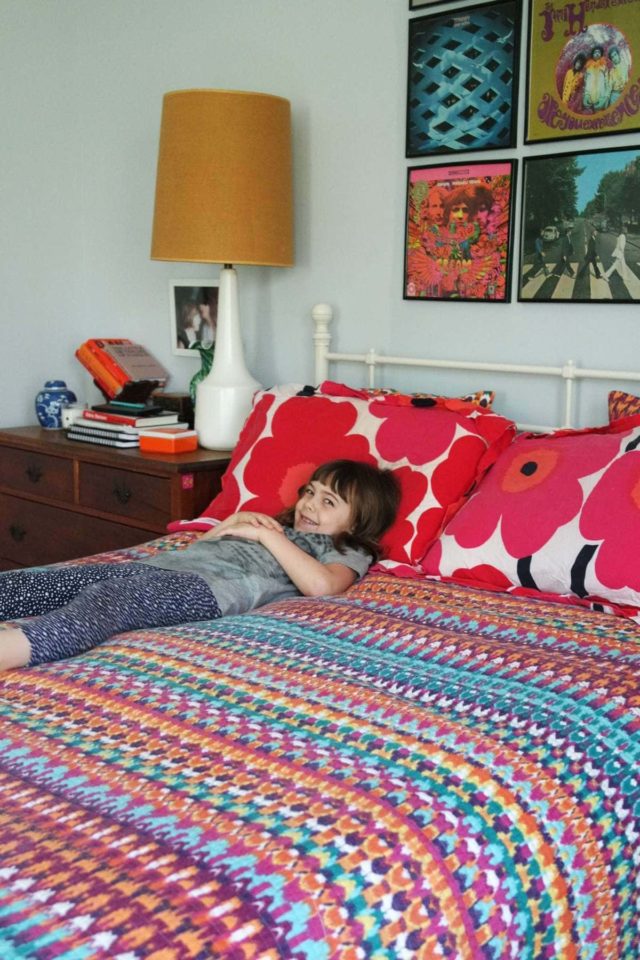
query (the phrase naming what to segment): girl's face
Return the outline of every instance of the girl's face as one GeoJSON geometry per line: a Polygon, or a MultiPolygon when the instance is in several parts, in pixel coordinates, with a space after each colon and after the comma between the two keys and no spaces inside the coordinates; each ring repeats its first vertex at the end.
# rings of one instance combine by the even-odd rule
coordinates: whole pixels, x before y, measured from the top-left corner
{"type": "Polygon", "coordinates": [[[349,503],[343,499],[327,485],[314,479],[306,485],[295,506],[294,515],[294,530],[301,532],[324,534],[334,536],[349,530],[351,525],[351,508],[349,503]]]}

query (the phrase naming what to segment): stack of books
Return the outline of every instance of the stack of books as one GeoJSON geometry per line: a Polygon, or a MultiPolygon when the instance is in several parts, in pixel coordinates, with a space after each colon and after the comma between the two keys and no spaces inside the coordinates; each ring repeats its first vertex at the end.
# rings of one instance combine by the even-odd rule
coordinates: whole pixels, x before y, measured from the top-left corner
{"type": "Polygon", "coordinates": [[[149,413],[144,410],[118,413],[92,409],[88,409],[68,428],[67,439],[121,448],[138,447],[140,430],[152,427],[164,427],[170,425],[187,430],[188,424],[179,422],[178,413],[166,411],[149,413]]]}
{"type": "Polygon", "coordinates": [[[169,374],[149,353],[145,348],[125,338],[88,339],[77,349],[75,355],[90,373],[99,388],[108,399],[145,403],[155,388],[166,385],[169,374]]]}

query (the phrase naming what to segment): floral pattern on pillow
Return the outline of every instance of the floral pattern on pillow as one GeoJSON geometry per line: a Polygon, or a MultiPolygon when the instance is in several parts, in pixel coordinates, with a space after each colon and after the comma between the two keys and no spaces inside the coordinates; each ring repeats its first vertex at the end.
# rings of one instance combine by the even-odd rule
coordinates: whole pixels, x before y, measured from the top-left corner
{"type": "Polygon", "coordinates": [[[207,529],[237,510],[246,509],[276,515],[296,501],[297,493],[316,467],[329,460],[344,458],[373,463],[393,470],[401,487],[401,502],[397,520],[384,537],[385,559],[381,561],[381,568],[414,573],[420,558],[504,446],[511,442],[516,428],[511,421],[473,405],[461,412],[441,404],[423,409],[399,404],[384,396],[363,398],[336,384],[336,391],[328,395],[300,390],[294,386],[259,392],[222,481],[222,490],[197,521],[175,521],[169,529],[207,529]]]}
{"type": "Polygon", "coordinates": [[[608,407],[609,421],[611,422],[628,416],[640,414],[640,397],[619,390],[609,392],[608,399],[608,407]]]}
{"type": "Polygon", "coordinates": [[[580,431],[562,431],[546,436],[523,435],[502,453],[477,490],[447,526],[439,541],[430,548],[421,564],[425,574],[493,588],[539,592],[600,604],[637,616],[640,605],[640,415],[619,420],[609,426],[580,431]]]}
{"type": "Polygon", "coordinates": [[[364,399],[382,398],[401,405],[425,406],[446,403],[452,409],[464,409],[463,405],[470,405],[490,409],[495,398],[495,391],[489,390],[481,390],[453,397],[425,392],[416,392],[409,394],[405,394],[392,388],[379,387],[369,388],[356,388],[330,381],[325,381],[317,388],[319,393],[357,397],[364,399]]]}
{"type": "Polygon", "coordinates": [[[600,547],[594,557],[594,571],[599,581],[612,591],[631,591],[640,597],[640,563],[637,558],[640,545],[640,450],[628,443],[626,452],[609,466],[587,499],[580,518],[580,532],[587,541],[600,542],[600,547]]]}

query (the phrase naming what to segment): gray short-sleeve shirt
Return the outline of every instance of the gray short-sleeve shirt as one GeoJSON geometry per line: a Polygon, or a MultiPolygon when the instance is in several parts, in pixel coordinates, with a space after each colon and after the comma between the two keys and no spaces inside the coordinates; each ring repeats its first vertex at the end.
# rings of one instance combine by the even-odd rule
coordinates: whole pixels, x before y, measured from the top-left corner
{"type": "MultiPolygon", "coordinates": [[[[197,540],[184,549],[159,554],[140,562],[164,569],[197,574],[206,580],[224,615],[243,613],[277,599],[300,596],[300,593],[279,563],[262,544],[237,537],[228,536],[218,539],[197,540]]],[[[372,559],[365,551],[346,547],[344,553],[337,549],[329,535],[303,533],[285,527],[284,535],[305,552],[324,564],[339,563],[349,567],[360,577],[367,571],[372,559]]]]}

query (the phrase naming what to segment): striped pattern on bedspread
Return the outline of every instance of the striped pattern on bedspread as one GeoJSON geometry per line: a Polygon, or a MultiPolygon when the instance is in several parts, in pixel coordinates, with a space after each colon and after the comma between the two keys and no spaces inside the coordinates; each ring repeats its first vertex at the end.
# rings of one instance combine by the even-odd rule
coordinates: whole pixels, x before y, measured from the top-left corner
{"type": "Polygon", "coordinates": [[[133,632],[73,661],[13,673],[0,682],[0,952],[1,958],[99,958],[173,960],[180,958],[343,958],[507,958],[638,959],[640,847],[640,633],[634,624],[564,606],[380,575],[368,577],[341,599],[288,601],[248,616],[164,631],[133,632]]]}

